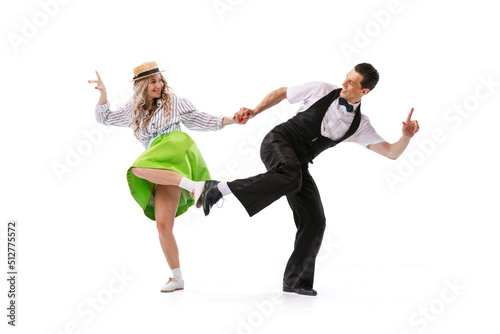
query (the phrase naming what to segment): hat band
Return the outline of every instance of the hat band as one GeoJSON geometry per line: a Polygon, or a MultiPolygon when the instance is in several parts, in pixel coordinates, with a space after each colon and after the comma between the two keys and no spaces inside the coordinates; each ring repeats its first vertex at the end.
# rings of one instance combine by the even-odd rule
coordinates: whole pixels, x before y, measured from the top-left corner
{"type": "Polygon", "coordinates": [[[133,80],[146,76],[159,72],[159,70],[160,69],[157,68],[147,71],[141,73],[133,78],[133,80]]]}

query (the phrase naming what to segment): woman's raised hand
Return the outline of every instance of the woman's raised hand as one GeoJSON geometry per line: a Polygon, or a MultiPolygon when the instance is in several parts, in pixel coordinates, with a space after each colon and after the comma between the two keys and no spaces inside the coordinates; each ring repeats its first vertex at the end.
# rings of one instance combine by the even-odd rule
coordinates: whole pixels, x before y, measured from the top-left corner
{"type": "Polygon", "coordinates": [[[97,80],[88,80],[89,83],[95,83],[98,85],[94,88],[99,90],[101,94],[98,103],[100,105],[102,105],[107,103],[107,95],[105,86],[102,79],[97,71],[95,71],[97,76],[97,80]]]}
{"type": "Polygon", "coordinates": [[[95,83],[98,85],[94,88],[97,89],[102,93],[106,93],[106,89],[102,79],[97,71],[95,71],[97,76],[97,80],[90,80],[87,82],[91,83],[95,83]]]}

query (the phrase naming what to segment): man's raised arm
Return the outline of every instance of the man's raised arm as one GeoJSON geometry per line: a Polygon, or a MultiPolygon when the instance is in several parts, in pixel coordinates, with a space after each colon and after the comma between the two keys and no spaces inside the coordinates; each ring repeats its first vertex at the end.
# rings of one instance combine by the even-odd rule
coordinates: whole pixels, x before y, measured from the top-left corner
{"type": "Polygon", "coordinates": [[[394,160],[398,158],[404,151],[408,145],[410,140],[419,130],[418,120],[412,121],[411,119],[414,109],[412,108],[407,118],[406,122],[403,122],[402,137],[396,142],[392,144],[385,142],[369,145],[368,148],[373,151],[394,160]]]}

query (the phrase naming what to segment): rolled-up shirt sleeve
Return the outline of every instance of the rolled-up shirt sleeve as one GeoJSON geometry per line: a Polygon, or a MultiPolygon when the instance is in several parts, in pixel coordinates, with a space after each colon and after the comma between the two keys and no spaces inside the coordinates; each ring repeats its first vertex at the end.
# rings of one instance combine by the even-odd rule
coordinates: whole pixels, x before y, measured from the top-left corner
{"type": "Polygon", "coordinates": [[[202,131],[214,131],[222,129],[222,123],[224,116],[216,116],[206,113],[198,111],[194,105],[187,99],[183,98],[177,98],[177,110],[179,113],[180,120],[188,129],[202,131]]]}
{"type": "Polygon", "coordinates": [[[100,105],[96,105],[95,110],[95,114],[96,120],[100,123],[105,125],[109,125],[125,127],[129,127],[132,121],[131,115],[132,103],[128,103],[124,106],[113,112],[110,108],[110,102],[107,100],[106,104],[100,105]]]}
{"type": "Polygon", "coordinates": [[[345,140],[347,142],[354,142],[366,148],[367,146],[376,144],[382,142],[386,142],[376,131],[370,122],[369,118],[365,115],[362,115],[361,123],[357,131],[350,137],[345,140]]]}
{"type": "Polygon", "coordinates": [[[322,96],[326,94],[326,92],[339,87],[332,85],[328,86],[328,85],[322,82],[316,81],[300,84],[302,85],[291,86],[287,88],[287,99],[290,104],[294,104],[299,102],[308,101],[313,99],[317,100],[317,98],[320,94],[322,96]]]}

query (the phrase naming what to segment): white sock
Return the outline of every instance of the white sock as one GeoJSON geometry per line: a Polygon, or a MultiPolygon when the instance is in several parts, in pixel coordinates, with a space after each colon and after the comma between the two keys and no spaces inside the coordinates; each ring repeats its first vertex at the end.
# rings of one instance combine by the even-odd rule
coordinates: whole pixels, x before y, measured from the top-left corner
{"type": "Polygon", "coordinates": [[[193,191],[195,195],[200,194],[200,196],[203,190],[205,185],[205,181],[200,181],[198,182],[193,182],[195,183],[195,187],[193,191]]]}
{"type": "Polygon", "coordinates": [[[196,182],[193,181],[184,177],[180,180],[179,187],[180,187],[187,190],[187,191],[192,192],[194,189],[196,185],[196,182]]]}
{"type": "Polygon", "coordinates": [[[178,280],[182,280],[182,276],[181,269],[179,266],[179,268],[171,269],[172,273],[173,273],[174,279],[178,280]]]}
{"type": "Polygon", "coordinates": [[[232,194],[232,192],[229,187],[227,183],[225,182],[219,182],[217,186],[222,195],[225,196],[231,194],[232,194]]]}

